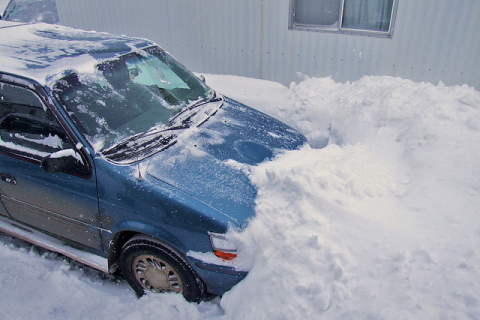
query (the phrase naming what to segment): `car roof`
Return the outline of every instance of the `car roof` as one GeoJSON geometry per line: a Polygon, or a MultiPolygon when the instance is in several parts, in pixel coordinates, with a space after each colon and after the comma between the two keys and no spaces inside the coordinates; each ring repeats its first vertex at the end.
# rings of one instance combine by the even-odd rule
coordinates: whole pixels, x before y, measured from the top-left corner
{"type": "Polygon", "coordinates": [[[8,73],[32,79],[43,85],[49,85],[63,75],[73,72],[93,72],[97,63],[131,52],[139,51],[143,48],[154,45],[151,41],[145,39],[114,35],[92,31],[87,31],[61,26],[42,23],[38,24],[29,24],[4,21],[0,20],[0,72],[8,73]]]}

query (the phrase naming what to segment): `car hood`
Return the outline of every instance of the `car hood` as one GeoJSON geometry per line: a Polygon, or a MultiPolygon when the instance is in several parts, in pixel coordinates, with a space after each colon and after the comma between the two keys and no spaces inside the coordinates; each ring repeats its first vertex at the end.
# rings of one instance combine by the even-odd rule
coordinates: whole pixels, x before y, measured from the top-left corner
{"type": "Polygon", "coordinates": [[[257,191],[249,179],[250,167],[272,158],[281,151],[297,149],[306,143],[306,139],[302,134],[281,122],[256,110],[241,104],[226,97],[222,108],[199,127],[189,129],[178,136],[177,143],[142,162],[146,169],[146,175],[162,181],[179,189],[200,201],[221,212],[240,225],[244,224],[254,213],[254,208],[257,191]]]}

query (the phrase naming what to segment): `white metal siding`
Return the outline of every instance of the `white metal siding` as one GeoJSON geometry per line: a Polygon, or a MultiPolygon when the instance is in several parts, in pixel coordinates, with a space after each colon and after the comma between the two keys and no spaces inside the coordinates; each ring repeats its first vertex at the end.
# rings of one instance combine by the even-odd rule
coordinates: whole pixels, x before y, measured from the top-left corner
{"type": "Polygon", "coordinates": [[[288,30],[289,0],[88,0],[77,1],[57,0],[59,14],[62,23],[81,28],[144,37],[154,40],[194,71],[210,73],[232,74],[274,80],[286,84],[297,79],[297,72],[313,77],[332,76],[337,82],[354,81],[365,75],[388,75],[436,83],[442,80],[446,85],[465,84],[480,88],[480,63],[478,57],[480,50],[480,0],[421,0],[399,0],[393,39],[329,33],[288,30]]]}

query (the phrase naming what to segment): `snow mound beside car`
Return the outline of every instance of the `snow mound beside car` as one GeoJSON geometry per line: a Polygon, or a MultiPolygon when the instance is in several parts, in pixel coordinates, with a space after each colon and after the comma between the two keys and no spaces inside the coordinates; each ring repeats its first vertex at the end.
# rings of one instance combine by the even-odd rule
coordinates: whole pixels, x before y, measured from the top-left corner
{"type": "Polygon", "coordinates": [[[336,319],[463,318],[479,313],[480,289],[474,284],[480,273],[475,266],[480,263],[478,240],[480,229],[479,211],[480,205],[480,133],[475,125],[480,113],[480,93],[466,86],[447,87],[389,77],[365,77],[353,83],[336,83],[330,78],[308,79],[280,92],[264,110],[302,131],[309,139],[313,147],[325,147],[320,149],[306,148],[279,156],[276,160],[256,166],[252,179],[259,188],[257,215],[247,230],[236,236],[245,243],[246,255],[250,255],[251,270],[249,276],[221,300],[225,310],[242,310],[242,318],[268,319],[320,317],[324,319],[336,319]],[[254,294],[256,299],[241,299],[254,294]]]}

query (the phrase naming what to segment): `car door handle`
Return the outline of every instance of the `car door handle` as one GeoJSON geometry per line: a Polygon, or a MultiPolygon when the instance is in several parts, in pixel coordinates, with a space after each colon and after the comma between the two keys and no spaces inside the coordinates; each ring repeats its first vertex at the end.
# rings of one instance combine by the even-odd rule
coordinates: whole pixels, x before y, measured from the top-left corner
{"type": "Polygon", "coordinates": [[[2,173],[1,174],[1,180],[8,183],[15,185],[17,184],[16,179],[12,176],[8,174],[2,173]]]}

